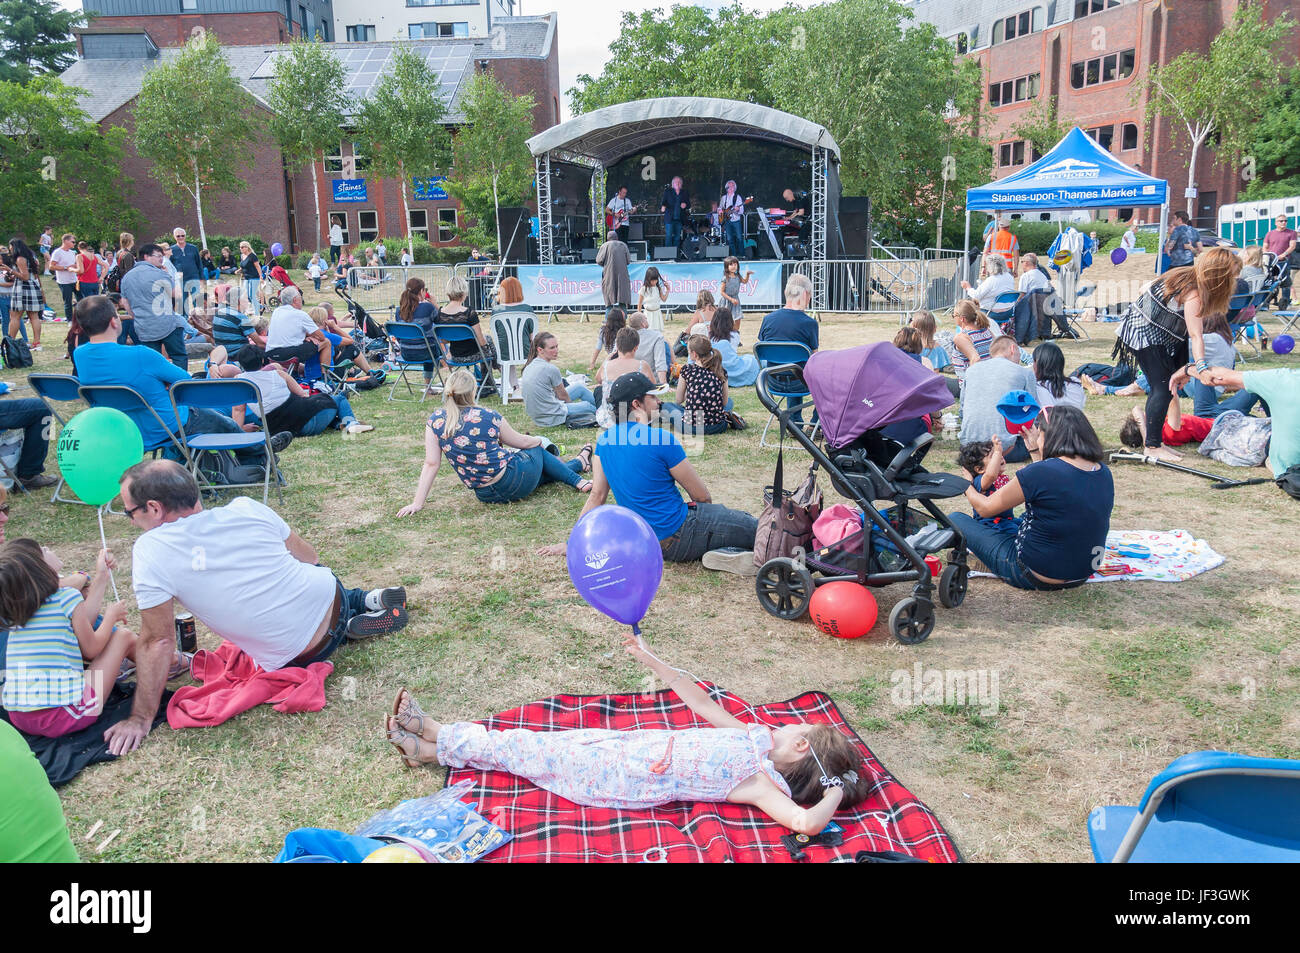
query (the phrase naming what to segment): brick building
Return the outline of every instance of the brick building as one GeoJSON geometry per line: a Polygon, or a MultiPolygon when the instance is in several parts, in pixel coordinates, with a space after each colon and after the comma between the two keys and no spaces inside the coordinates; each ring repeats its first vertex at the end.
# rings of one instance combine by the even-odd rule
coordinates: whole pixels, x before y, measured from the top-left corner
{"type": "MultiPolygon", "coordinates": [[[[216,193],[204,197],[204,223],[207,234],[256,234],[297,251],[327,246],[329,220],[340,216],[349,246],[381,236],[405,236],[400,188],[395,180],[369,176],[364,152],[342,129],[338,148],[316,165],[323,233],[314,239],[316,207],[309,168],[288,175],[279,150],[268,138],[256,143],[247,164],[247,188],[238,194],[216,193]]],[[[501,32],[491,38],[417,40],[404,44],[424,55],[429,66],[438,71],[448,109],[447,125],[454,126],[460,118],[460,97],[474,71],[490,70],[511,93],[532,93],[537,102],[532,125],[535,133],[558,123],[560,111],[555,13],[496,20],[501,32]]],[[[145,74],[152,66],[179,55],[179,50],[153,41],[153,30],[99,34],[115,38],[112,45],[88,46],[86,55],[62,75],[63,82],[83,89],[82,107],[102,126],[133,129],[135,104],[145,74]],[[116,54],[97,57],[96,51],[116,54]]],[[[149,239],[168,233],[178,224],[198,236],[193,206],[173,203],[149,173],[150,163],[138,155],[128,138],[123,172],[133,183],[133,202],[146,220],[145,234],[149,239]]],[[[458,222],[460,206],[432,183],[420,193],[412,181],[407,190],[411,232],[427,236],[436,247],[459,244],[447,227],[458,222]]],[[[269,115],[264,102],[279,44],[223,46],[234,75],[254,98],[253,122],[264,126],[269,115]]],[[[361,94],[377,77],[397,43],[331,43],[347,68],[354,93],[361,94]]]]}
{"type": "MultiPolygon", "coordinates": [[[[1190,155],[1184,131],[1176,146],[1172,143],[1175,120],[1161,116],[1148,131],[1144,122],[1146,98],[1133,99],[1133,92],[1152,65],[1164,65],[1186,51],[1204,51],[1237,11],[1237,0],[915,0],[911,8],[918,20],[933,24],[958,52],[978,59],[984,71],[984,95],[993,115],[993,127],[985,131],[994,143],[994,173],[1001,179],[1038,158],[1029,144],[1011,131],[1040,100],[1056,96],[1060,122],[1079,126],[1124,163],[1170,182],[1171,208],[1184,208],[1190,155]]],[[[1242,182],[1238,169],[1218,159],[1212,149],[1203,147],[1197,161],[1195,215],[1200,226],[1214,228],[1218,206],[1236,201],[1242,182]]],[[[1264,0],[1262,5],[1268,20],[1285,10],[1300,20],[1300,0],[1264,0]]],[[[1293,62],[1300,52],[1300,33],[1292,33],[1288,52],[1293,62]]],[[[1138,209],[1137,216],[1152,221],[1159,211],[1138,209]]],[[[1131,218],[1132,210],[1112,210],[1111,217],[1131,218]]]]}
{"type": "Polygon", "coordinates": [[[88,38],[80,43],[83,56],[102,56],[109,52],[120,52],[123,41],[111,38],[137,35],[146,30],[152,43],[162,47],[182,46],[196,27],[215,32],[231,45],[284,42],[291,37],[317,37],[327,41],[335,39],[333,0],[82,0],[84,11],[93,18],[92,26],[80,33],[88,38]]]}

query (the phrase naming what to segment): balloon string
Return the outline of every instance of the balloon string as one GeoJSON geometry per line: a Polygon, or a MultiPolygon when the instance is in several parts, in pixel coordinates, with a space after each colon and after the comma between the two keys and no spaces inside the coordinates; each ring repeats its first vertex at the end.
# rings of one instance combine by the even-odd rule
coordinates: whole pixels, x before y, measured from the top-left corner
{"type": "MultiPolygon", "coordinates": [[[[104,507],[102,506],[97,509],[102,548],[107,550],[107,545],[104,528],[103,519],[103,513],[104,507]]],[[[112,570],[109,569],[110,580],[113,589],[115,601],[120,601],[120,597],[112,570]]]]}

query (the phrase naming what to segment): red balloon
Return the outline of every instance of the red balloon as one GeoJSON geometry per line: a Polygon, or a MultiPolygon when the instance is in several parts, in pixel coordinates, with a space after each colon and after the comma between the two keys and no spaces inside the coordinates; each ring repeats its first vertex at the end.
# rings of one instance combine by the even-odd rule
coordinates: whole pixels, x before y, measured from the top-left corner
{"type": "Polygon", "coordinates": [[[852,582],[839,581],[825,584],[816,589],[810,601],[809,610],[811,618],[820,630],[836,637],[849,639],[858,638],[868,633],[875,624],[878,610],[874,597],[865,587],[852,582]]]}

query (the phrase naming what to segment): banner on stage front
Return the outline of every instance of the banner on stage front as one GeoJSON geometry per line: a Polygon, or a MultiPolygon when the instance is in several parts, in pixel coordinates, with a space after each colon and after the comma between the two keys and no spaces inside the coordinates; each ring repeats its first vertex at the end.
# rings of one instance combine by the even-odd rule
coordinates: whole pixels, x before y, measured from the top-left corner
{"type": "MultiPolygon", "coordinates": [[[[575,265],[518,265],[518,277],[522,284],[526,303],[537,309],[556,307],[603,307],[601,266],[592,264],[575,265]]],[[[633,299],[631,304],[635,305],[647,267],[656,267],[669,291],[667,305],[695,307],[698,293],[708,289],[719,302],[723,270],[721,261],[670,263],[633,262],[629,266],[633,299]]],[[[741,262],[741,278],[748,271],[753,271],[748,281],[742,286],[740,297],[743,307],[778,306],[782,301],[782,261],[741,262]]]]}

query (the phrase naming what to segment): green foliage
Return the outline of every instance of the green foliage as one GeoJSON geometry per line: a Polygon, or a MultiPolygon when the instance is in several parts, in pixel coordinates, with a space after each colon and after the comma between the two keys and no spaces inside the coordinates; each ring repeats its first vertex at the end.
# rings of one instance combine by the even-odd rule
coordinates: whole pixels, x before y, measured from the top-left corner
{"type": "MultiPolygon", "coordinates": [[[[1273,49],[1291,34],[1295,22],[1285,10],[1270,23],[1264,23],[1262,6],[1253,0],[1243,0],[1227,27],[1214,37],[1208,55],[1198,50],[1184,52],[1163,67],[1153,67],[1133,90],[1134,103],[1146,96],[1146,119],[1149,126],[1161,115],[1171,120],[1173,145],[1184,139],[1191,146],[1193,157],[1188,169],[1188,186],[1196,181],[1196,152],[1209,141],[1216,141],[1215,150],[1220,158],[1239,156],[1249,149],[1270,96],[1280,86],[1285,66],[1273,49]]],[[[1188,199],[1187,207],[1190,212],[1194,200],[1188,199]]]]}
{"type": "MultiPolygon", "coordinates": [[[[259,261],[265,259],[263,253],[275,240],[268,241],[258,234],[228,235],[207,234],[206,243],[197,246],[201,249],[207,247],[215,259],[219,258],[223,247],[229,247],[236,260],[240,259],[239,243],[245,241],[249,242],[254,251],[259,256],[259,261]]],[[[156,242],[161,241],[174,242],[172,234],[168,233],[152,240],[156,242]]]]}
{"type": "Polygon", "coordinates": [[[270,123],[271,135],[280,147],[291,170],[301,169],[321,154],[323,150],[339,142],[350,100],[346,88],[346,69],[327,44],[299,40],[291,41],[287,51],[282,52],[277,59],[273,76],[268,85],[267,102],[272,112],[270,123]]]}
{"type": "Polygon", "coordinates": [[[114,239],[120,230],[139,227],[139,213],[130,205],[130,180],[124,179],[121,172],[126,132],[119,128],[102,129],[78,106],[78,90],[51,76],[40,76],[23,85],[0,81],[0,100],[4,103],[0,134],[0,229],[6,237],[19,232],[33,239],[48,224],[56,223],[56,231],[71,230],[81,237],[114,239]]]}
{"type": "Polygon", "coordinates": [[[24,84],[39,74],[62,73],[76,60],[76,44],[71,31],[89,24],[90,18],[84,12],[64,10],[53,0],[0,0],[0,82],[24,84]]]}
{"type": "Polygon", "coordinates": [[[202,245],[207,242],[203,219],[202,200],[205,192],[240,192],[246,187],[244,170],[255,133],[246,111],[254,103],[233,75],[216,36],[208,34],[190,41],[176,59],[159,64],[145,75],[135,110],[135,141],[138,153],[153,162],[151,173],[175,202],[188,198],[195,206],[202,245]]]}
{"type": "Polygon", "coordinates": [[[1032,106],[1023,113],[1020,122],[1011,129],[1012,134],[1029,142],[1033,148],[1041,155],[1045,154],[1057,145],[1072,128],[1072,124],[1061,122],[1059,118],[1057,96],[1043,96],[1032,106]]]}
{"type": "Polygon", "coordinates": [[[533,192],[534,164],[526,143],[531,130],[531,122],[535,101],[531,94],[515,97],[489,73],[475,74],[462,98],[465,121],[455,137],[453,170],[445,185],[447,192],[460,201],[472,225],[457,228],[458,236],[472,244],[496,246],[500,242],[489,232],[501,205],[514,206],[526,201],[533,192]]]}
{"type": "MultiPolygon", "coordinates": [[[[1027,222],[1015,219],[1009,228],[1018,238],[1021,254],[1031,252],[1043,257],[1060,232],[1056,222],[1027,222]]],[[[1092,222],[1088,223],[1075,223],[1074,227],[1085,234],[1096,231],[1101,251],[1107,252],[1118,245],[1121,237],[1127,229],[1127,223],[1092,222]]],[[[1153,234],[1137,232],[1137,244],[1154,252],[1157,236],[1153,234]]],[[[972,244],[982,244],[981,237],[985,222],[981,220],[976,224],[977,215],[972,221],[972,244]]],[[[1094,261],[1099,260],[1101,252],[1094,251],[1094,261]]]]}
{"type": "Polygon", "coordinates": [[[1248,200],[1290,197],[1300,194],[1300,68],[1291,71],[1286,81],[1269,96],[1246,154],[1254,159],[1255,176],[1246,187],[1243,197],[1248,200]]]}
{"type": "Polygon", "coordinates": [[[955,58],[953,48],[927,24],[914,24],[909,9],[895,0],[838,0],[803,10],[789,6],[762,16],[732,5],[712,14],[698,7],[675,6],[667,16],[659,9],[624,15],[621,35],[611,47],[613,58],[598,78],[583,74],[568,95],[575,113],[640,98],[677,95],[712,96],[755,102],[790,112],[826,126],[842,149],[840,175],[846,194],[871,194],[877,219],[914,243],[932,245],[935,219],[944,206],[948,228],[964,205],[964,190],[987,180],[991,169],[991,151],[975,132],[983,108],[981,72],[976,61],[955,58]]]}
{"type": "MultiPolygon", "coordinates": [[[[408,236],[383,236],[382,240],[388,251],[388,260],[391,267],[400,264],[401,251],[410,243],[413,249],[414,265],[450,265],[466,261],[470,253],[470,247],[455,247],[435,246],[419,235],[408,236]]],[[[358,259],[359,263],[364,263],[364,255],[358,251],[376,245],[379,240],[353,245],[350,250],[358,259]]],[[[312,250],[298,253],[295,266],[300,270],[305,270],[312,256],[312,250]]],[[[290,268],[289,255],[281,256],[281,262],[286,268],[290,268]]],[[[321,257],[330,268],[327,254],[321,257]]]]}

